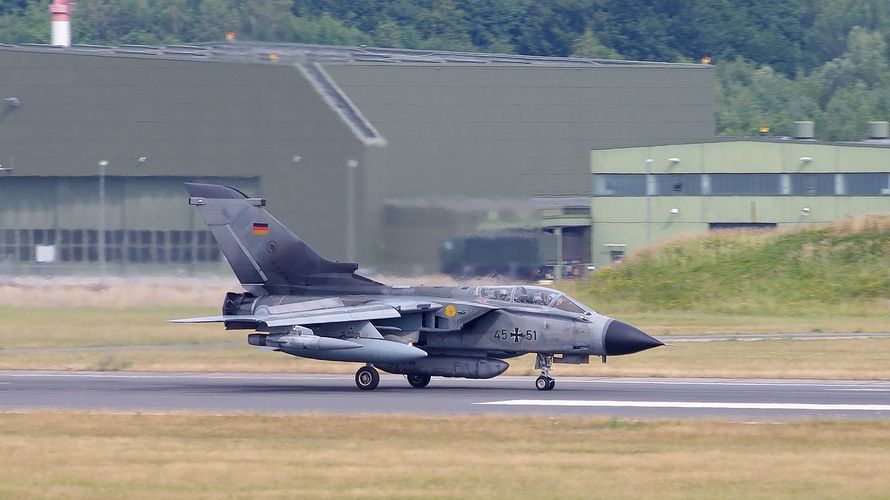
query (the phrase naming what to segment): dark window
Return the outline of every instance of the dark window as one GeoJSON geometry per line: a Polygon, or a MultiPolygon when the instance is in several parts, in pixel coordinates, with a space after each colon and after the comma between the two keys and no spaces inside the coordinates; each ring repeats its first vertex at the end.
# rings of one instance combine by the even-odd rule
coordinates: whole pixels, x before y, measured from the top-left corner
{"type": "Polygon", "coordinates": [[[802,174],[792,174],[791,178],[793,195],[804,195],[808,196],[815,195],[835,195],[835,175],[820,173],[817,174],[807,173],[802,174]]]}
{"type": "Polygon", "coordinates": [[[701,176],[697,174],[659,174],[654,176],[656,185],[656,192],[658,195],[669,196],[673,195],[696,196],[701,195],[701,176]]]}
{"type": "Polygon", "coordinates": [[[844,175],[845,186],[847,195],[890,195],[890,173],[850,173],[844,175]]]}
{"type": "Polygon", "coordinates": [[[710,187],[712,195],[723,196],[749,196],[754,195],[759,196],[780,194],[780,178],[779,174],[710,174],[710,187]]]}
{"type": "Polygon", "coordinates": [[[712,230],[737,229],[747,228],[756,229],[773,229],[777,227],[777,223],[738,222],[725,222],[723,223],[709,223],[709,229],[712,230]]]}
{"type": "Polygon", "coordinates": [[[644,196],[646,193],[646,176],[641,174],[597,174],[593,176],[594,180],[594,196],[644,196]]]}

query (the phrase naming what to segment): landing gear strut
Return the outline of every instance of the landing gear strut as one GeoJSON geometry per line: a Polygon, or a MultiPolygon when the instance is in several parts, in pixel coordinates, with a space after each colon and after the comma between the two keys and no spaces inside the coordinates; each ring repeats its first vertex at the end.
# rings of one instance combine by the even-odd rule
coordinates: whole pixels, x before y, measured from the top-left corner
{"type": "Polygon", "coordinates": [[[380,378],[377,370],[372,365],[368,364],[357,371],[355,377],[355,381],[358,388],[362,390],[373,390],[378,386],[380,378]]]}
{"type": "Polygon", "coordinates": [[[408,374],[407,379],[410,385],[415,388],[423,388],[427,386],[431,380],[431,376],[427,375],[417,374],[408,374]]]}
{"type": "Polygon", "coordinates": [[[555,385],[555,380],[549,376],[553,360],[553,356],[538,353],[536,359],[535,368],[541,370],[542,374],[536,379],[535,384],[536,389],[543,391],[549,391],[554,389],[555,385]]]}

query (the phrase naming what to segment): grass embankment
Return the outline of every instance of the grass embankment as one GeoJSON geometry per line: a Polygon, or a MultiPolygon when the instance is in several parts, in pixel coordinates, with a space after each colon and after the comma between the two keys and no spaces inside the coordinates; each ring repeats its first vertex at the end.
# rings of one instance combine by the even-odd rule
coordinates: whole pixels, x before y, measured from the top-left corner
{"type": "Polygon", "coordinates": [[[710,313],[759,316],[826,317],[834,314],[876,316],[886,319],[890,328],[890,216],[862,216],[828,225],[810,227],[802,230],[769,232],[753,231],[711,233],[702,237],[672,241],[645,249],[627,259],[622,265],[605,269],[575,287],[577,294],[589,303],[606,311],[638,312],[643,311],[706,311],[710,313]]]}
{"type": "Polygon", "coordinates": [[[446,418],[395,415],[386,417],[319,415],[302,416],[166,414],[84,414],[36,412],[22,414],[0,413],[4,453],[0,454],[0,496],[7,498],[42,496],[81,498],[183,498],[204,497],[251,498],[286,497],[374,497],[571,498],[744,498],[768,496],[775,498],[860,498],[885,496],[890,487],[890,422],[805,422],[757,425],[724,422],[680,421],[639,422],[565,417],[450,416],[446,418]]]}

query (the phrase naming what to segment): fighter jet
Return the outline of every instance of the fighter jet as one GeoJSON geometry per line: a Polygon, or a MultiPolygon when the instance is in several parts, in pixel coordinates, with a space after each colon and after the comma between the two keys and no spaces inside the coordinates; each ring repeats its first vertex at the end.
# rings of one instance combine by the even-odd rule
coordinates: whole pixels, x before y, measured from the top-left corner
{"type": "Polygon", "coordinates": [[[427,387],[432,376],[486,379],[502,374],[510,365],[503,360],[531,353],[536,354],[535,368],[542,372],[535,382],[536,389],[547,392],[556,386],[551,374],[552,363],[587,364],[591,356],[602,357],[630,354],[664,344],[627,323],[600,314],[556,289],[525,285],[469,286],[389,286],[356,274],[358,264],[326,260],[265,210],[265,199],[251,198],[236,189],[220,185],[187,183],[190,205],[196,206],[245,291],[226,293],[220,316],[172,320],[181,323],[222,322],[228,330],[253,330],[246,342],[295,356],[323,360],[366,363],[355,373],[355,384],[362,390],[375,390],[380,380],[378,369],[407,376],[408,383],[415,388],[427,387]]]}

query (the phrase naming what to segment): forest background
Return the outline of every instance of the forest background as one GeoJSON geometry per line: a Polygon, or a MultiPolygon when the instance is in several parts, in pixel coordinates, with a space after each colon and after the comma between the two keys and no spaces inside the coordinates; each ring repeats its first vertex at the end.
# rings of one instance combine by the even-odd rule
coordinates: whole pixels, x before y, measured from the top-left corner
{"type": "MultiPolygon", "coordinates": [[[[403,48],[677,62],[700,62],[708,56],[716,69],[717,135],[755,136],[760,125],[769,125],[772,135],[791,135],[794,120],[815,120],[818,140],[863,140],[867,120],[890,120],[890,69],[888,47],[890,36],[890,3],[886,0],[666,0],[656,2],[640,0],[377,0],[79,0],[72,18],[73,43],[107,45],[200,43],[226,40],[226,32],[235,32],[238,40],[403,48]]],[[[0,0],[0,43],[49,43],[50,26],[47,0],[0,0]]]]}

